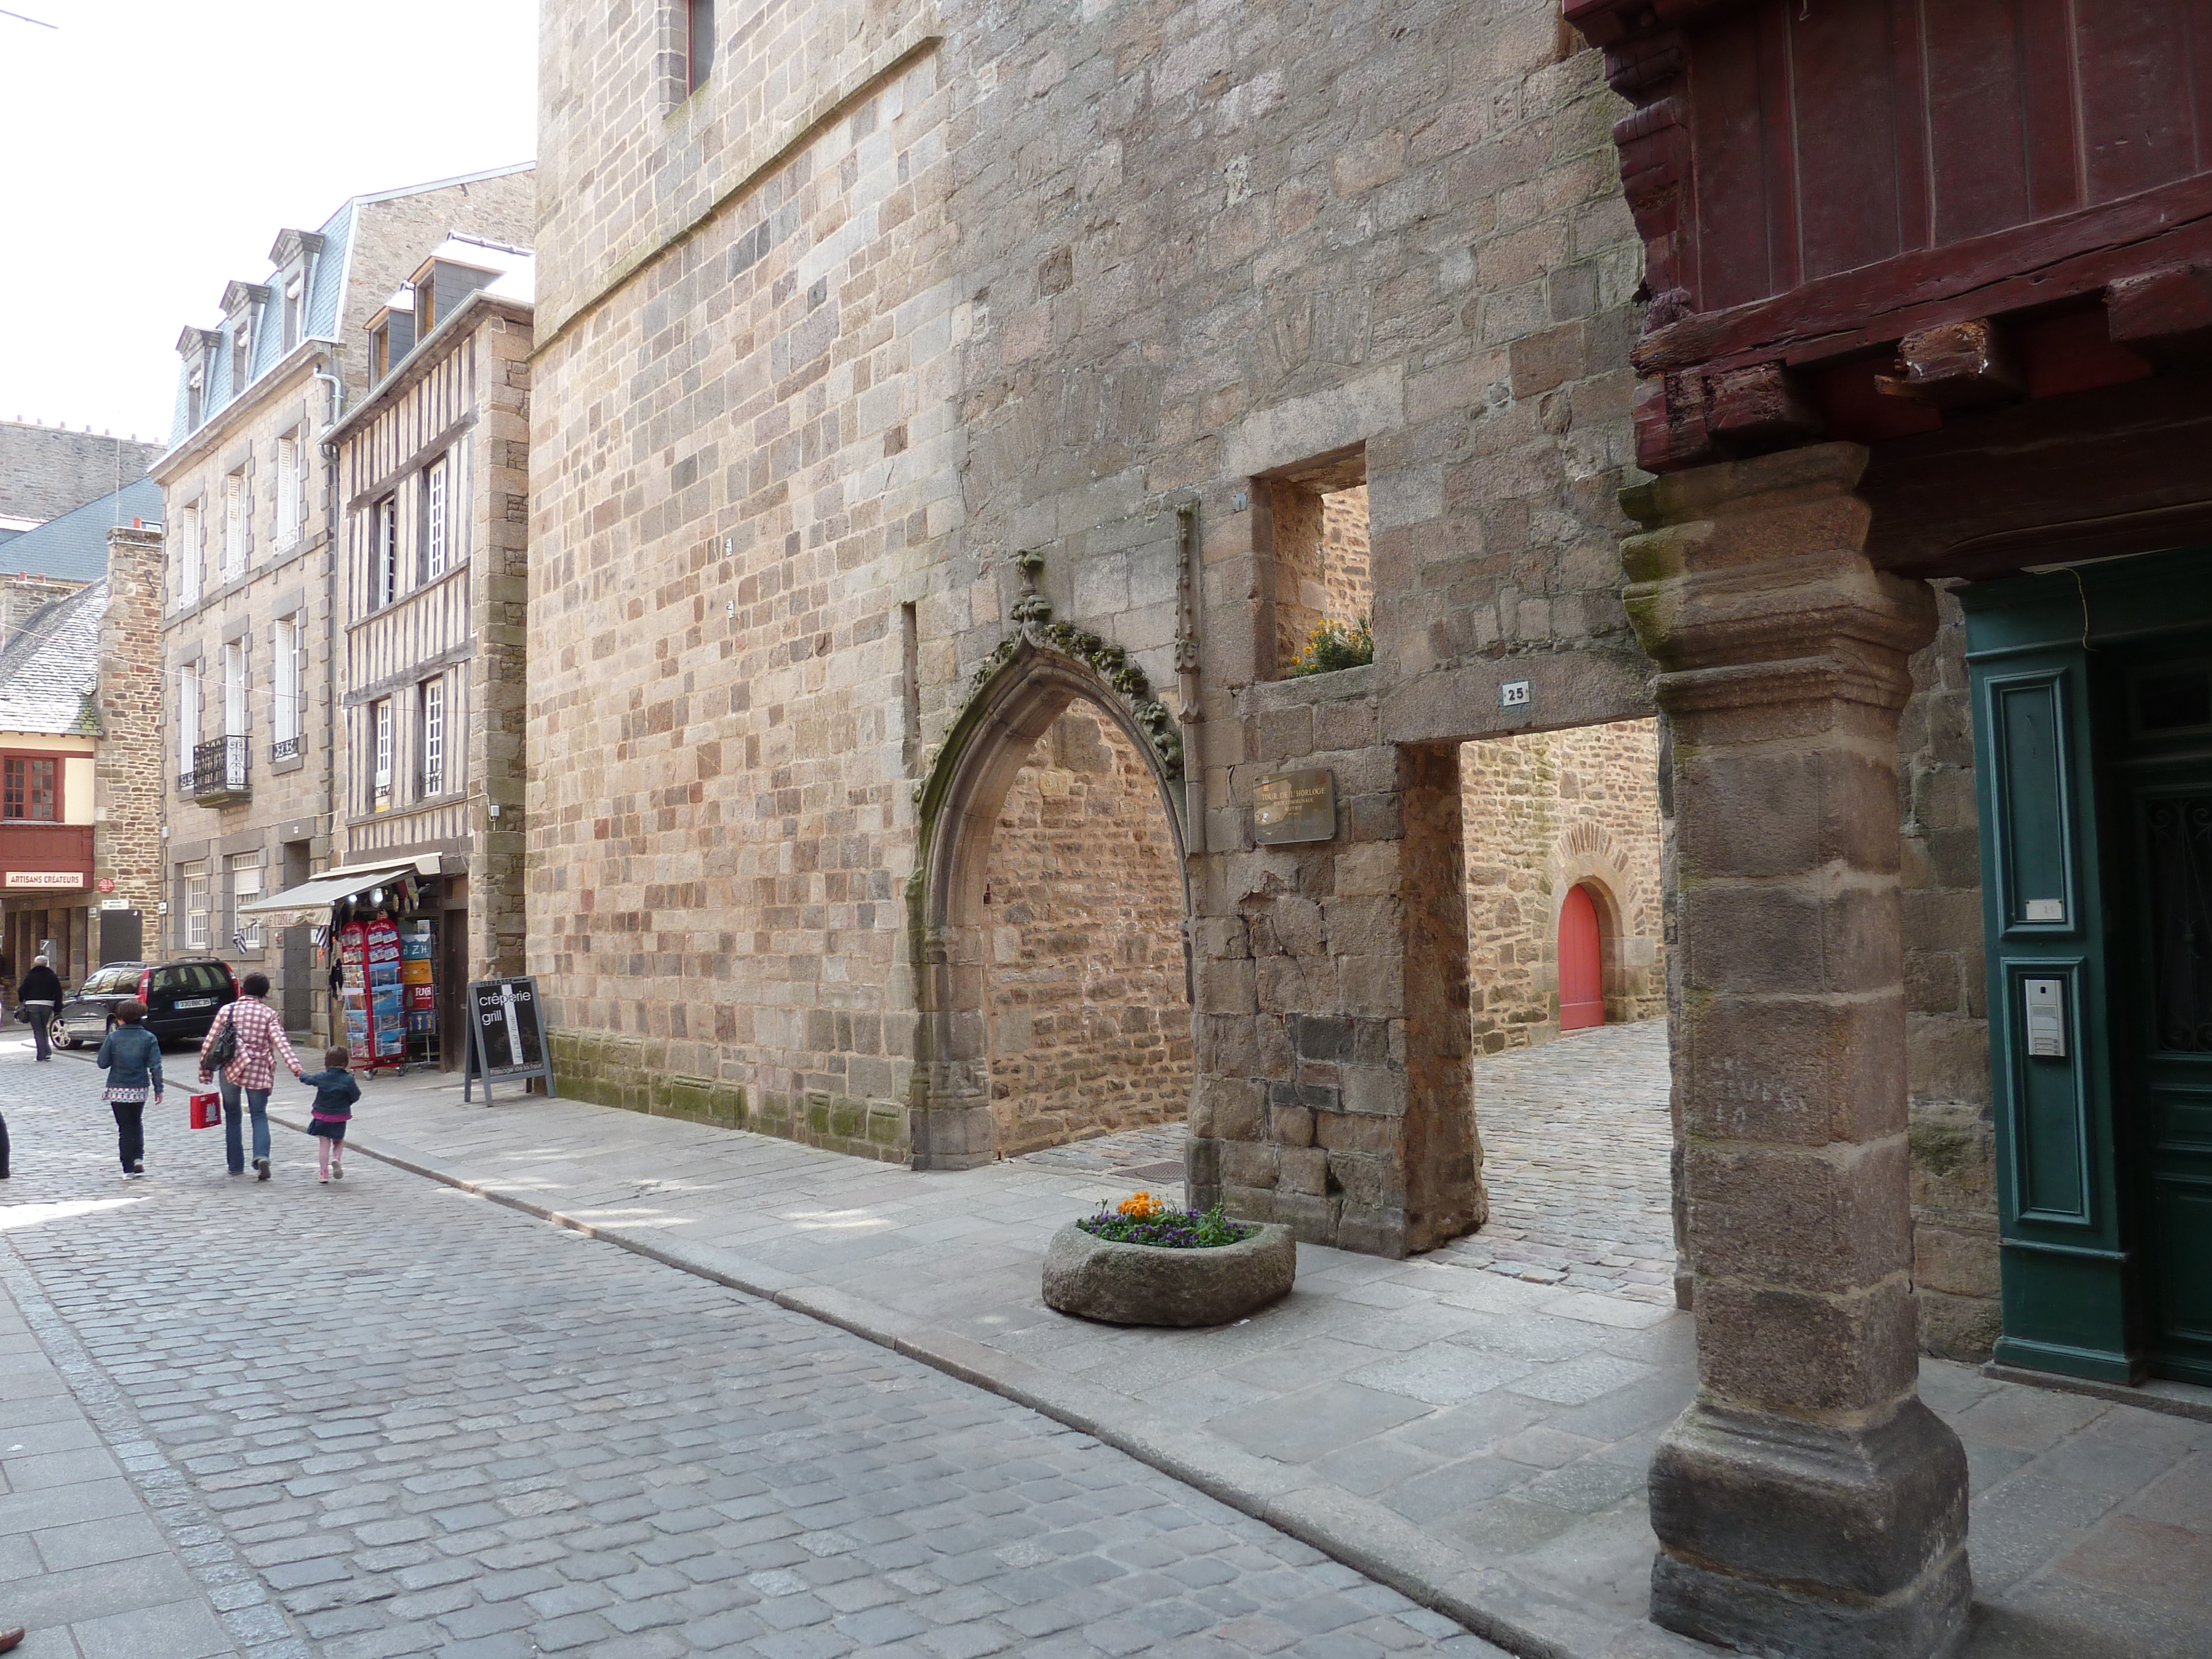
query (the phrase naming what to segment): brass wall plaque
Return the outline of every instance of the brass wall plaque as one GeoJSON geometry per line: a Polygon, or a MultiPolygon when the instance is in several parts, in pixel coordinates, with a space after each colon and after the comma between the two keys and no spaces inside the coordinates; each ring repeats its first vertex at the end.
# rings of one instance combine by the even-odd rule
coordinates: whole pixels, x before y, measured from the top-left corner
{"type": "Polygon", "coordinates": [[[1261,844],[1281,844],[1332,841],[1337,833],[1333,771],[1322,768],[1263,775],[1255,784],[1255,841],[1261,844]]]}

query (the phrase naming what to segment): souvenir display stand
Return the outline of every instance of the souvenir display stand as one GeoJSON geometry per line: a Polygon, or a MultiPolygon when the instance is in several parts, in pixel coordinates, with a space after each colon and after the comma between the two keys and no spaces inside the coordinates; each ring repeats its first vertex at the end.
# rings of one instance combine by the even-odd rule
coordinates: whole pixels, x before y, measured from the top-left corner
{"type": "Polygon", "coordinates": [[[442,1061],[434,970],[437,946],[433,919],[408,914],[418,895],[412,884],[398,884],[334,906],[331,945],[341,972],[344,1039],[356,1072],[395,1071],[418,1065],[435,1067],[442,1061]]]}

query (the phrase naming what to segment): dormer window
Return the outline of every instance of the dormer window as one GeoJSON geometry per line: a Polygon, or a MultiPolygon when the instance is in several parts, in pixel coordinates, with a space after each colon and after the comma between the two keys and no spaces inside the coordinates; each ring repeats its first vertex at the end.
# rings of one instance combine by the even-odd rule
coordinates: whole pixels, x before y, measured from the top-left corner
{"type": "Polygon", "coordinates": [[[372,385],[379,383],[406,356],[417,338],[413,289],[403,286],[369,319],[367,328],[369,350],[369,378],[372,385]]]}
{"type": "Polygon", "coordinates": [[[289,354],[305,339],[307,323],[307,283],[323,246],[323,237],[317,233],[289,228],[281,232],[268,257],[276,274],[273,288],[279,297],[274,321],[279,330],[283,352],[289,354]]]}
{"type": "Polygon", "coordinates": [[[187,429],[196,429],[202,424],[205,411],[204,369],[196,367],[188,373],[186,396],[187,407],[186,418],[187,429]]]}
{"type": "Polygon", "coordinates": [[[242,316],[234,325],[232,335],[232,362],[231,382],[234,395],[243,390],[251,380],[252,346],[251,323],[242,316]]]}

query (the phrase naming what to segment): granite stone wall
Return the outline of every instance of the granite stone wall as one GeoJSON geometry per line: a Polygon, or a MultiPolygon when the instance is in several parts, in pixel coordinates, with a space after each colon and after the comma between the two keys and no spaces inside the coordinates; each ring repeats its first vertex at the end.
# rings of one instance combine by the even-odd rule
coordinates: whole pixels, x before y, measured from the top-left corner
{"type": "MultiPolygon", "coordinates": [[[[674,85],[667,11],[551,0],[542,35],[541,259],[532,440],[528,960],[547,993],[563,1063],[624,1100],[725,1102],[718,1117],[890,1158],[920,1148],[952,1069],[988,1060],[981,967],[947,962],[921,863],[942,823],[924,786],[966,746],[1007,740],[963,716],[1042,614],[1115,657],[1163,723],[1159,766],[1185,800],[1194,1007],[1192,1192],[1322,1242],[1395,1255],[1441,1242],[1481,1216],[1468,1119],[1462,744],[1648,719],[1651,671],[1621,608],[1618,489],[1635,480],[1628,417],[1643,254],[1622,199],[1611,126],[1626,111],[1548,0],[1244,8],[1220,1],[773,0],[729,41],[696,94],[674,85]],[[1306,679],[1278,678],[1294,592],[1277,579],[1271,485],[1356,457],[1364,489],[1375,663],[1306,679]],[[1252,816],[1258,781],[1287,768],[1332,775],[1338,833],[1329,842],[1257,845],[1252,816]]],[[[1654,942],[1633,1011],[1656,1009],[1659,902],[1647,884],[1623,935],[1654,942]]]]}
{"type": "Polygon", "coordinates": [[[46,520],[143,478],[163,447],[160,443],[15,420],[0,421],[0,516],[46,520]]]}
{"type": "Polygon", "coordinates": [[[991,944],[986,969],[993,1101],[1000,1150],[1009,1153],[1184,1117],[1192,1082],[1192,1040],[1184,940],[1182,873],[1159,787],[1149,767],[1111,724],[1077,706],[1060,717],[1031,751],[1002,807],[988,861],[983,903],[991,944]]]}
{"type": "Polygon", "coordinates": [[[1903,714],[1899,740],[1904,822],[1902,877],[1916,1282],[1922,1343],[1930,1352],[1969,1361],[1986,1358],[1999,1331],[1996,1178],[1972,730],[1963,622],[1955,599],[1939,592],[1940,629],[1936,641],[1913,658],[1914,692],[1903,714]]]}

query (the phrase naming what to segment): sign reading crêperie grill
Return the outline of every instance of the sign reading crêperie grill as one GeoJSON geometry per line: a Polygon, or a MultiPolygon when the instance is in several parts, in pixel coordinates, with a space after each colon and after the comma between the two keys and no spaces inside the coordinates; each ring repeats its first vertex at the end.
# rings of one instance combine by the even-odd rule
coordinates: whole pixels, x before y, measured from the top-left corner
{"type": "Polygon", "coordinates": [[[1322,768],[1261,775],[1255,784],[1255,839],[1259,844],[1272,845],[1333,841],[1336,829],[1333,771],[1322,768]]]}
{"type": "Polygon", "coordinates": [[[6,871],[3,875],[6,888],[18,890],[73,890],[81,889],[88,885],[88,876],[82,872],[33,871],[30,872],[6,871]]]}
{"type": "Polygon", "coordinates": [[[464,1101],[471,1101],[473,1082],[482,1079],[487,1104],[490,1103],[493,1080],[527,1082],[530,1078],[543,1078],[548,1097],[554,1093],[551,1066],[541,1024],[539,994],[533,976],[470,982],[467,994],[468,1032],[464,1085],[464,1101]]]}

